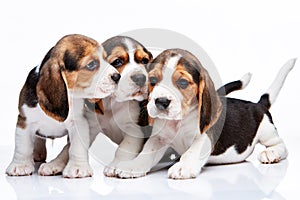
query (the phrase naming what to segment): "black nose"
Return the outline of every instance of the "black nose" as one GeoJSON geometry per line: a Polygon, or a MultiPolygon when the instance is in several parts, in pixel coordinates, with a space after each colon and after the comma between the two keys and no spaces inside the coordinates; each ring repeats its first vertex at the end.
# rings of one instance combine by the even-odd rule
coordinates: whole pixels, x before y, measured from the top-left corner
{"type": "Polygon", "coordinates": [[[141,87],[145,84],[146,80],[146,76],[143,74],[135,74],[137,75],[132,75],[131,78],[135,84],[141,87]]]}
{"type": "Polygon", "coordinates": [[[111,77],[114,82],[117,83],[118,83],[119,79],[120,81],[121,75],[118,73],[114,73],[111,77]]]}
{"type": "Polygon", "coordinates": [[[170,100],[166,98],[157,98],[156,100],[155,98],[155,104],[156,106],[159,110],[163,110],[167,109],[167,108],[169,105],[171,101],[172,100],[170,100]]]}

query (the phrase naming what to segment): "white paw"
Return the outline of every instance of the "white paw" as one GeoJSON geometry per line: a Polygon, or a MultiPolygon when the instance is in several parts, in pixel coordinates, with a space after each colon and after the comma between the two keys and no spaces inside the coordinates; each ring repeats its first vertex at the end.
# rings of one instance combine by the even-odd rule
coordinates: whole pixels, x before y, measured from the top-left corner
{"type": "Polygon", "coordinates": [[[10,176],[22,176],[31,175],[34,171],[35,170],[33,161],[29,161],[30,160],[26,161],[21,162],[23,163],[19,163],[12,161],[12,163],[7,167],[6,171],[6,174],[10,176]]]}
{"type": "Polygon", "coordinates": [[[115,177],[117,176],[115,172],[115,170],[117,167],[116,168],[117,164],[121,161],[115,160],[113,160],[107,167],[106,165],[103,171],[103,174],[108,177],[115,177]]]}
{"type": "Polygon", "coordinates": [[[264,150],[259,156],[259,159],[261,163],[267,164],[276,163],[280,161],[281,159],[277,152],[273,149],[268,149],[264,150]]]}
{"type": "Polygon", "coordinates": [[[108,177],[114,177],[118,174],[114,173],[116,172],[116,167],[112,166],[106,166],[104,169],[103,174],[108,177]]]}
{"type": "Polygon", "coordinates": [[[199,162],[179,162],[175,164],[168,170],[168,177],[174,179],[185,179],[196,178],[200,172],[201,170],[201,163],[199,162]]]}
{"type": "Polygon", "coordinates": [[[116,167],[115,171],[115,175],[119,178],[126,178],[124,179],[131,178],[136,178],[146,176],[147,172],[150,170],[144,169],[141,167],[142,165],[135,164],[129,161],[130,162],[122,162],[116,167]]]}
{"type": "Polygon", "coordinates": [[[72,161],[69,161],[67,165],[63,171],[63,177],[66,178],[76,178],[91,177],[93,174],[93,172],[89,164],[87,163],[76,163],[72,161]]]}
{"type": "Polygon", "coordinates": [[[54,160],[48,163],[44,163],[39,167],[38,174],[42,176],[48,176],[55,175],[61,173],[64,169],[66,165],[65,163],[59,160],[54,160]]]}

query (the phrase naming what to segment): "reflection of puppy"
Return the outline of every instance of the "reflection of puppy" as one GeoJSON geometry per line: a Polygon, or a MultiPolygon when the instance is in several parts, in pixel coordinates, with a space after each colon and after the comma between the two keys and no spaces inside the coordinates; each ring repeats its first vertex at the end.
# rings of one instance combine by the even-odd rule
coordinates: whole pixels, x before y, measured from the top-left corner
{"type": "MultiPolygon", "coordinates": [[[[168,188],[175,190],[171,193],[179,192],[179,191],[192,195],[201,199],[230,199],[232,196],[231,191],[237,188],[240,195],[249,192],[250,187],[253,192],[249,198],[248,197],[242,199],[262,199],[266,198],[271,199],[285,199],[283,198],[273,198],[278,197],[275,190],[285,176],[288,166],[288,162],[284,161],[276,165],[265,165],[261,164],[256,166],[251,162],[244,162],[237,165],[208,166],[207,165],[206,170],[201,176],[201,178],[192,180],[185,180],[184,183],[180,181],[169,179],[168,181],[168,188]],[[226,191],[226,194],[223,192],[226,191]]],[[[240,196],[236,192],[235,195],[240,196]]]]}
{"type": "MultiPolygon", "coordinates": [[[[54,138],[68,135],[71,143],[69,152],[70,159],[64,173],[64,177],[82,177],[91,176],[92,171],[88,163],[88,158],[87,149],[81,145],[81,139],[84,143],[89,141],[88,128],[87,120],[83,116],[84,98],[103,98],[111,94],[115,90],[117,81],[120,79],[119,73],[102,59],[103,48],[93,39],[80,35],[69,35],[64,37],[47,53],[40,66],[36,67],[30,72],[23,88],[20,94],[19,105],[19,112],[15,136],[15,150],[13,159],[6,171],[7,175],[15,176],[30,175],[34,172],[33,153],[38,156],[40,150],[45,151],[43,148],[45,144],[39,140],[35,144],[36,136],[43,138],[54,138]]],[[[41,157],[45,158],[45,154],[41,157]]]]}
{"type": "Polygon", "coordinates": [[[144,176],[161,158],[168,147],[175,149],[181,156],[180,161],[171,167],[168,172],[168,177],[176,179],[183,179],[196,177],[200,173],[202,166],[208,163],[234,163],[243,161],[250,155],[254,148],[255,144],[259,142],[267,147],[261,154],[259,159],[263,163],[274,163],[286,158],[287,154],[286,148],[282,140],[278,135],[270,114],[268,110],[275,100],[288,73],[294,67],[295,59],[288,62],[280,71],[275,81],[267,92],[263,95],[258,103],[253,103],[246,101],[218,96],[214,88],[214,86],[206,70],[202,67],[200,62],[190,53],[186,51],[177,49],[163,51],[149,66],[149,73],[150,91],[148,107],[149,116],[153,118],[153,131],[152,136],[146,143],[142,151],[133,161],[119,163],[117,172],[118,176],[123,178],[144,176]]]}

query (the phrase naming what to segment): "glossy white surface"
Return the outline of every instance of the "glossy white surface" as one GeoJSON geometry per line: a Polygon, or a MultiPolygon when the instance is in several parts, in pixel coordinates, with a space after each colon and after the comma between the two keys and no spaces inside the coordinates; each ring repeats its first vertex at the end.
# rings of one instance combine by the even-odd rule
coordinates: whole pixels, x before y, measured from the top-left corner
{"type": "MultiPolygon", "coordinates": [[[[91,158],[91,163],[94,170],[94,177],[83,179],[64,179],[60,176],[50,177],[40,177],[35,174],[28,177],[6,177],[5,170],[13,156],[14,132],[17,116],[18,96],[29,71],[42,60],[48,50],[65,34],[80,33],[94,38],[101,42],[118,34],[140,28],[162,28],[178,32],[192,39],[206,51],[216,66],[224,83],[235,80],[250,71],[253,75],[250,84],[244,90],[231,94],[236,97],[256,102],[264,91],[269,87],[280,67],[290,58],[299,57],[300,49],[300,23],[299,0],[276,1],[272,0],[255,0],[247,1],[229,0],[223,1],[179,0],[171,1],[153,0],[146,3],[140,1],[108,0],[65,1],[57,0],[48,1],[32,0],[0,1],[0,17],[1,23],[0,42],[1,65],[0,82],[0,120],[1,124],[0,145],[0,199],[65,199],[69,197],[81,199],[173,199],[299,199],[300,161],[299,157],[300,149],[299,120],[300,60],[297,61],[294,69],[288,77],[278,98],[271,110],[275,124],[289,151],[288,161],[272,165],[260,165],[256,158],[261,149],[257,148],[249,162],[233,165],[206,167],[197,179],[182,181],[167,180],[167,170],[152,173],[143,179],[123,180],[103,177],[101,164],[91,158]]],[[[102,146],[103,161],[108,162],[114,153],[102,146]]],[[[53,148],[50,141],[49,152],[52,156],[57,153],[55,141],[53,148]]]]}
{"type": "MultiPolygon", "coordinates": [[[[258,146],[248,161],[240,164],[213,166],[206,166],[198,178],[189,180],[171,180],[167,178],[167,170],[165,169],[153,172],[142,178],[125,180],[121,179],[104,177],[102,173],[103,165],[91,157],[90,161],[94,170],[94,175],[92,178],[74,179],[65,179],[60,176],[42,177],[37,175],[36,173],[31,176],[19,177],[9,177],[4,174],[5,169],[12,157],[13,147],[0,146],[0,158],[1,162],[0,169],[1,173],[0,180],[1,196],[5,199],[64,199],[68,198],[73,199],[115,199],[119,198],[126,199],[227,199],[289,199],[294,198],[298,190],[296,185],[300,177],[298,171],[300,164],[296,154],[298,144],[291,141],[294,139],[300,140],[296,137],[286,142],[295,145],[289,145],[290,154],[288,159],[277,164],[267,165],[260,164],[256,158],[262,147],[258,146]]],[[[59,148],[60,144],[56,142],[53,146],[50,140],[47,144],[48,148],[49,157],[53,157],[59,148]]]]}

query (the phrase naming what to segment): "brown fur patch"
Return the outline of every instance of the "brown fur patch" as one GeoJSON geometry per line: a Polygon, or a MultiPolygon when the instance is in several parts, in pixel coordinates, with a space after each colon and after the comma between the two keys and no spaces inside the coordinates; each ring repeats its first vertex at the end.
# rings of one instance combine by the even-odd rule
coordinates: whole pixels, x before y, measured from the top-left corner
{"type": "Polygon", "coordinates": [[[88,99],[88,102],[92,104],[94,104],[92,109],[91,105],[89,106],[90,108],[91,109],[95,111],[95,112],[103,115],[104,113],[104,108],[102,99],[99,99],[96,98],[92,99],[88,99]]]}
{"type": "Polygon", "coordinates": [[[187,72],[185,67],[183,65],[179,64],[178,66],[177,64],[175,71],[172,76],[172,81],[174,86],[177,87],[178,89],[181,93],[183,97],[182,104],[182,110],[185,114],[190,107],[197,99],[198,87],[196,83],[195,83],[191,74],[187,72]],[[188,87],[184,89],[178,88],[178,87],[176,83],[177,80],[182,79],[180,78],[186,79],[189,83],[188,87]]]}
{"type": "MultiPolygon", "coordinates": [[[[86,48],[82,57],[78,58],[77,59],[77,69],[73,71],[65,70],[61,72],[64,73],[64,77],[66,81],[68,89],[78,90],[82,90],[90,86],[93,80],[94,75],[96,74],[99,69],[100,66],[98,54],[98,49],[92,46],[86,48]],[[89,70],[85,67],[92,61],[96,61],[99,65],[94,69],[96,70],[89,70]]],[[[76,54],[71,57],[76,57],[76,54]]]]}
{"type": "Polygon", "coordinates": [[[123,49],[125,48],[121,46],[116,46],[116,47],[112,49],[111,54],[106,57],[106,61],[111,64],[112,63],[117,59],[121,59],[123,62],[122,66],[118,67],[117,69],[120,74],[121,74],[124,69],[124,68],[127,64],[129,61],[129,56],[126,50],[127,49],[123,49]]]}
{"type": "Polygon", "coordinates": [[[61,74],[59,65],[57,63],[54,58],[54,60],[48,61],[42,69],[41,69],[39,81],[37,85],[37,91],[38,101],[41,107],[46,114],[51,117],[58,121],[64,121],[68,114],[68,104],[67,89],[61,74]]]}
{"type": "Polygon", "coordinates": [[[134,56],[134,58],[137,63],[141,63],[143,59],[146,59],[144,58],[148,59],[149,63],[152,59],[152,55],[144,51],[144,48],[140,46],[137,46],[134,56]]]}
{"type": "Polygon", "coordinates": [[[200,76],[199,91],[199,92],[198,96],[199,100],[200,121],[199,120],[200,125],[200,129],[201,133],[205,132],[216,123],[221,113],[222,109],[222,105],[219,97],[216,91],[213,83],[209,75],[205,69],[202,69],[200,76]]]}
{"type": "MultiPolygon", "coordinates": [[[[157,78],[157,83],[159,83],[162,79],[163,78],[162,71],[163,66],[159,63],[157,64],[156,64],[154,68],[148,73],[148,77],[150,78],[153,77],[157,78]]],[[[151,85],[149,81],[148,88],[149,92],[152,92],[154,86],[151,85]]]]}
{"type": "Polygon", "coordinates": [[[20,114],[18,116],[17,123],[17,127],[24,129],[26,128],[26,117],[25,117],[20,114]]]}
{"type": "Polygon", "coordinates": [[[47,154],[46,143],[46,139],[42,138],[36,137],[34,143],[34,147],[33,154],[34,162],[45,162],[46,160],[47,154]]]}

